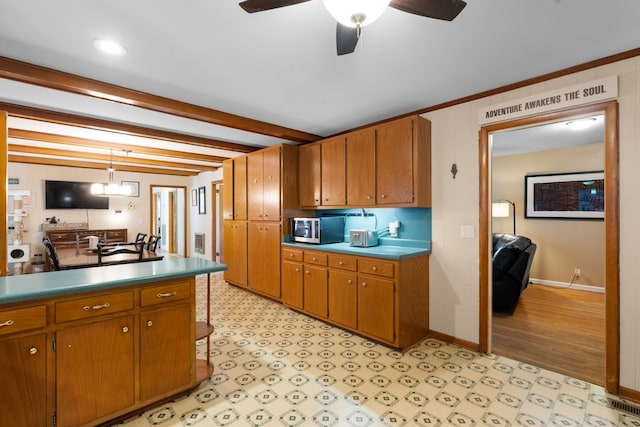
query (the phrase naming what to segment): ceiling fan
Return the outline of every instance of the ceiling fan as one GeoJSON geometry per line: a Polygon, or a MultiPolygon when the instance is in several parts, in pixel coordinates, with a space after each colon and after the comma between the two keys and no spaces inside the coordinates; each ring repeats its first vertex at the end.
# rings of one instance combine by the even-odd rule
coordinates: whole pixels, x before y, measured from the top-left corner
{"type": "MultiPolygon", "coordinates": [[[[466,7],[466,2],[462,0],[323,0],[326,8],[337,21],[336,39],[337,55],[351,54],[355,49],[361,34],[361,28],[373,22],[383,13],[387,6],[412,14],[442,20],[451,21],[466,7]]],[[[307,2],[312,0],[245,0],[239,4],[247,13],[254,13],[307,2]]]]}

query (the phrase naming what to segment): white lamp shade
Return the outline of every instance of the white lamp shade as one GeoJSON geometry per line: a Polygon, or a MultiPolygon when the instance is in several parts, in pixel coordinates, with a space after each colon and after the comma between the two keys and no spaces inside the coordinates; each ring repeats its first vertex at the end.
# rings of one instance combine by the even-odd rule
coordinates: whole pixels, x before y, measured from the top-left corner
{"type": "Polygon", "coordinates": [[[323,0],[325,6],[335,20],[344,25],[350,27],[356,27],[357,21],[351,18],[355,15],[363,15],[364,19],[359,26],[365,26],[373,22],[379,18],[390,3],[390,0],[323,0]]]}
{"type": "Polygon", "coordinates": [[[506,202],[494,202],[496,203],[492,203],[492,217],[509,217],[510,215],[510,203],[506,202]]]}

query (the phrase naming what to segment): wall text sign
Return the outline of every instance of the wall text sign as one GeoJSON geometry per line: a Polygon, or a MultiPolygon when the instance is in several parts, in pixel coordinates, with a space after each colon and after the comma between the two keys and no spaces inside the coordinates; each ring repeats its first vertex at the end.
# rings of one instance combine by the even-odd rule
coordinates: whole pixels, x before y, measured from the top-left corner
{"type": "Polygon", "coordinates": [[[618,76],[610,76],[605,78],[558,89],[544,93],[483,108],[479,112],[479,121],[481,125],[514,119],[567,108],[579,105],[595,103],[618,97],[618,76]]]}

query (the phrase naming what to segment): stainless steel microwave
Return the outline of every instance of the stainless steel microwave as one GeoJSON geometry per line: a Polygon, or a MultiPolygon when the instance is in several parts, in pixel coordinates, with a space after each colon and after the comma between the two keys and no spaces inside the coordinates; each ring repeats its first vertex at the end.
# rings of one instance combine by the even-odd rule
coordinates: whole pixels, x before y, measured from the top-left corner
{"type": "Polygon", "coordinates": [[[292,223],[292,239],[297,242],[316,244],[323,244],[343,242],[344,238],[345,219],[341,216],[335,217],[303,218],[293,218],[292,223]]]}

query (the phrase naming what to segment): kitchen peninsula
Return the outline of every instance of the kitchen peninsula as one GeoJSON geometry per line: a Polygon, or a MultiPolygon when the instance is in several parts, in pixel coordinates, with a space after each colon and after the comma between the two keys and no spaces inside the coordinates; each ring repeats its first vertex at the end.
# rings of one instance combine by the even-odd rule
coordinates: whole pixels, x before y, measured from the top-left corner
{"type": "Polygon", "coordinates": [[[158,261],[4,277],[0,277],[0,380],[4,391],[0,397],[0,425],[23,426],[92,426],[104,423],[195,388],[212,373],[213,367],[208,361],[196,359],[196,340],[208,337],[213,330],[208,318],[196,323],[195,276],[226,270],[226,265],[199,258],[173,258],[158,261]]]}

